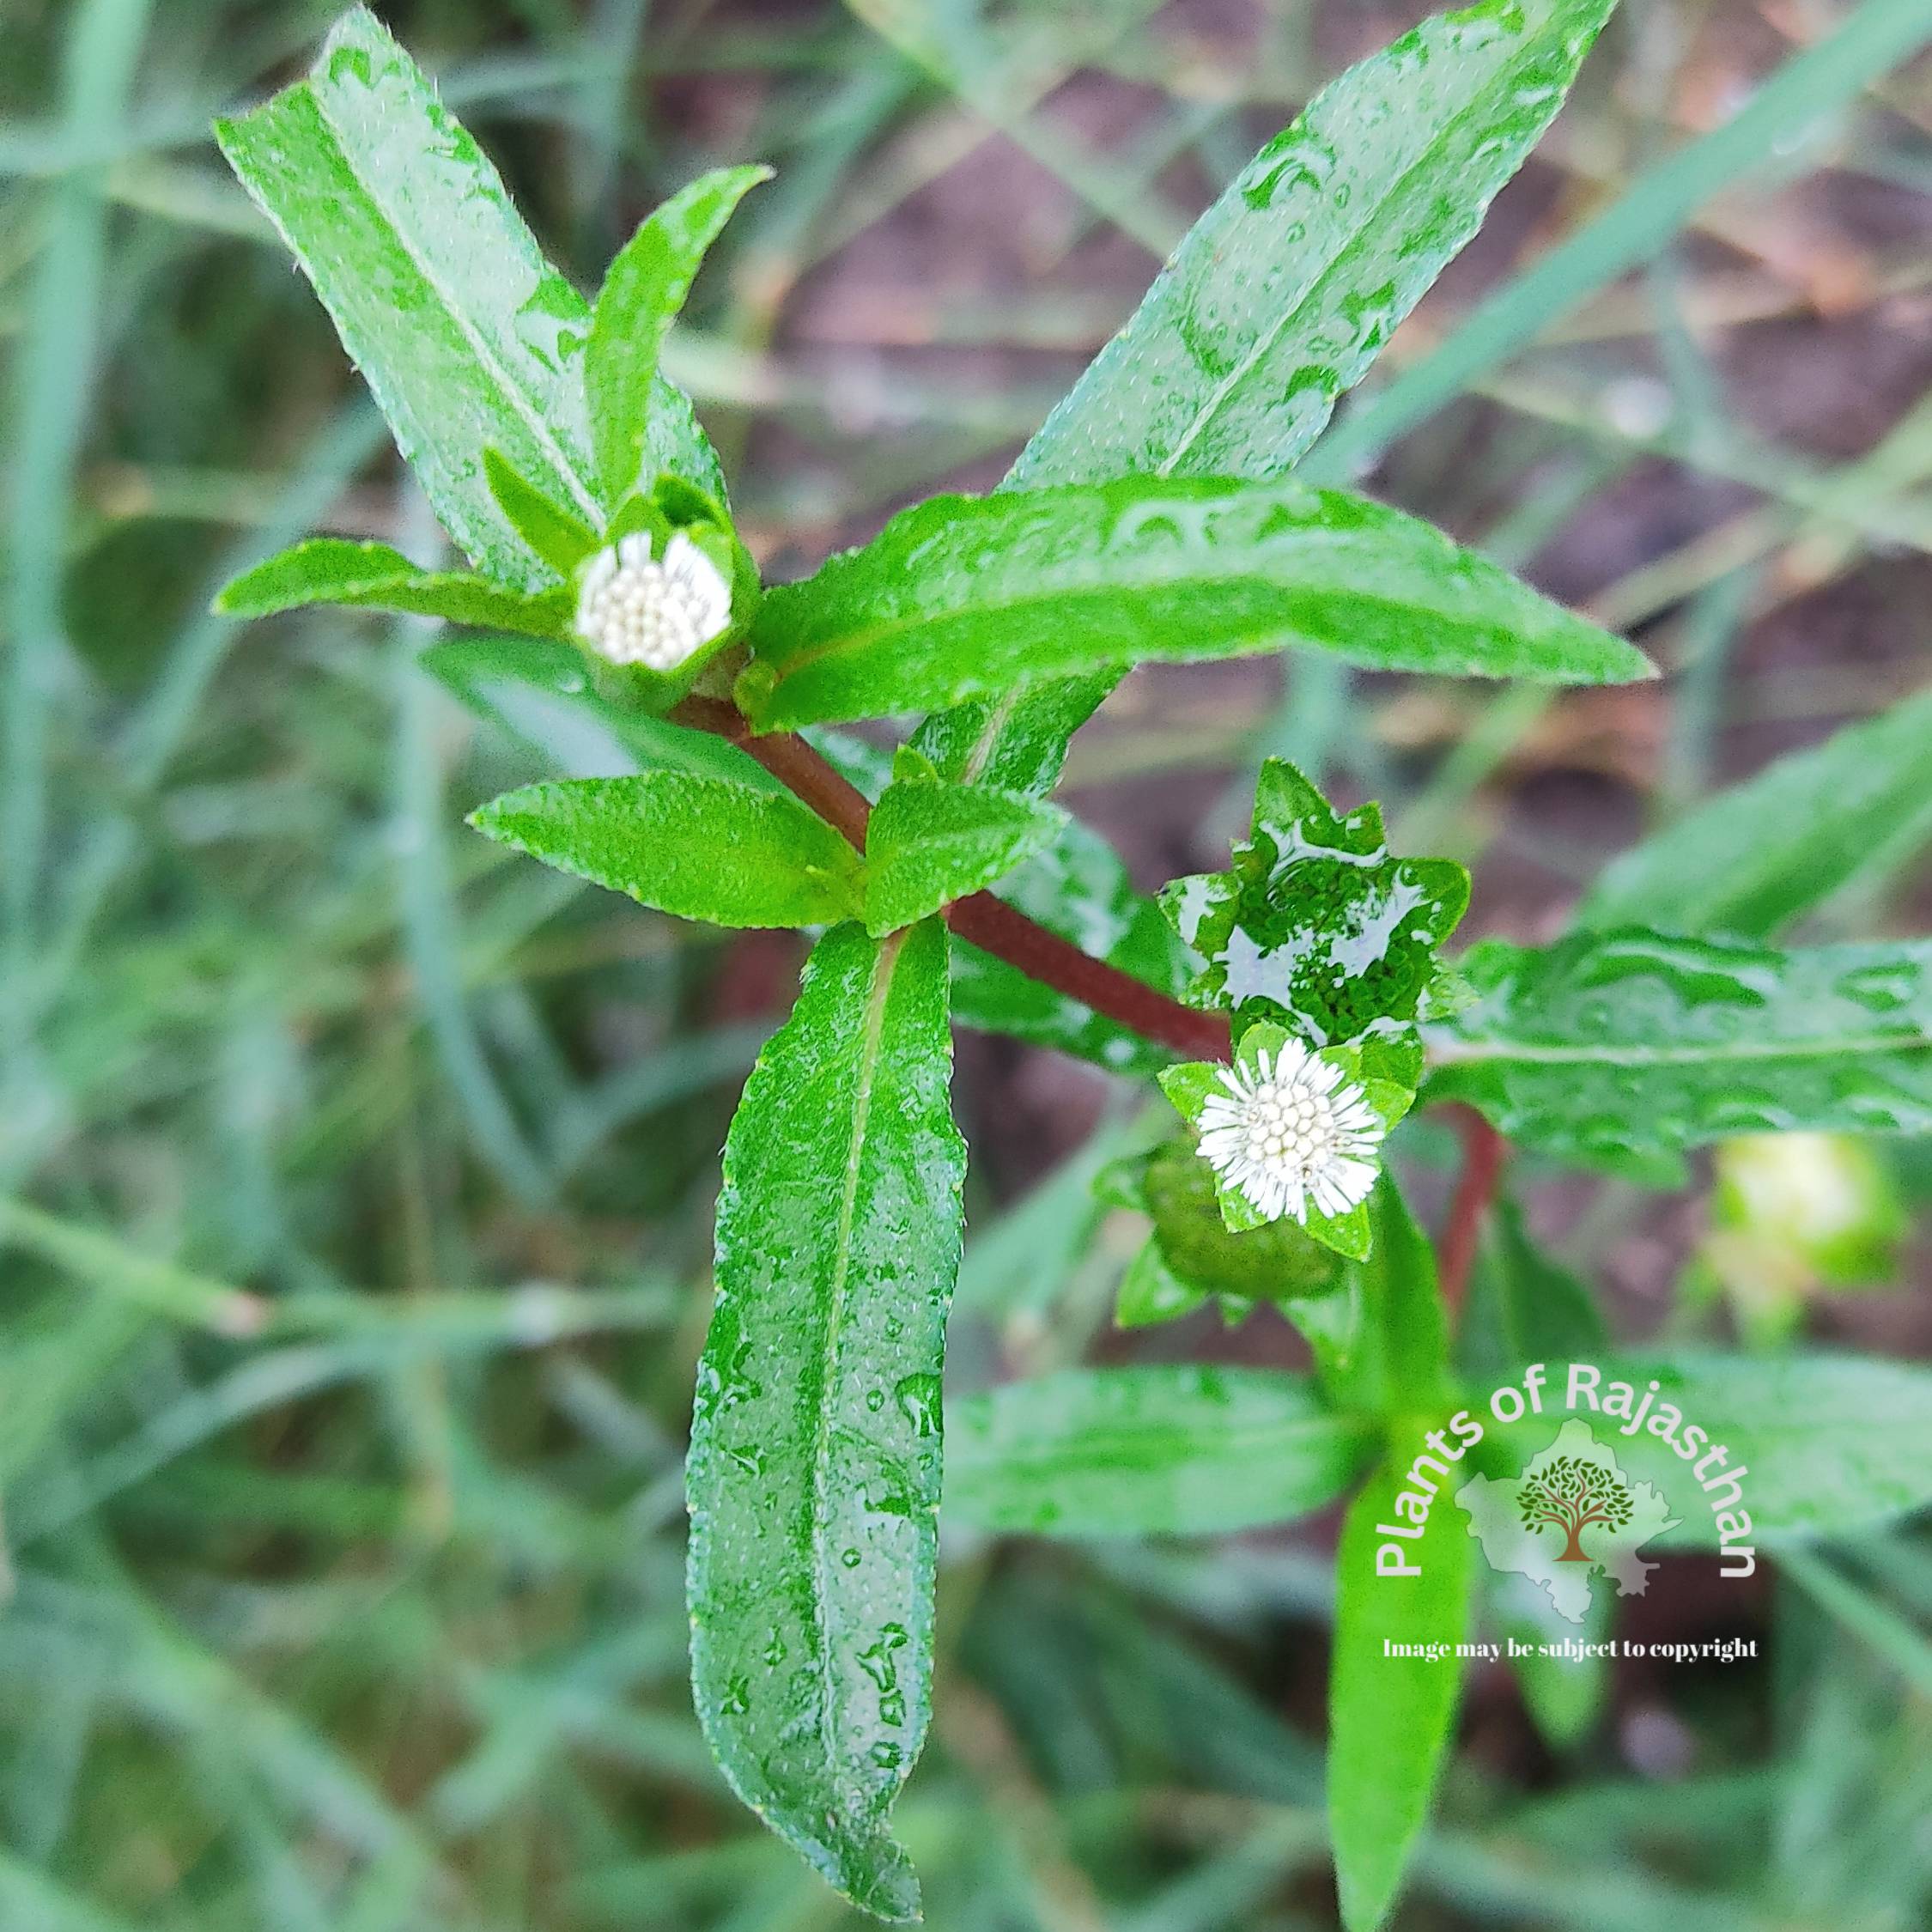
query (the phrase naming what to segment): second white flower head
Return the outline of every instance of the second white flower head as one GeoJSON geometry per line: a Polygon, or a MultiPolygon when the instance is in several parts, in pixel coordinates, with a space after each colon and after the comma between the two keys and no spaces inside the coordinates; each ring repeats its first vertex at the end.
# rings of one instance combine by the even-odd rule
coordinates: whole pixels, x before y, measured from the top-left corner
{"type": "Polygon", "coordinates": [[[576,614],[576,630],[600,654],[616,665],[640,665],[658,671],[672,671],[726,629],[731,620],[732,592],[723,573],[682,530],[669,536],[661,560],[653,560],[650,535],[635,532],[595,554],[583,573],[576,614]]]}
{"type": "Polygon", "coordinates": [[[1291,1038],[1273,1052],[1263,1049],[1252,1065],[1224,1068],[1218,1076],[1224,1089],[1207,1097],[1199,1119],[1199,1150],[1222,1179],[1268,1221],[1288,1216],[1304,1223],[1310,1210],[1331,1217],[1345,1213],[1367,1198],[1375,1181],[1377,1149],[1386,1129],[1359,1086],[1291,1038]]]}

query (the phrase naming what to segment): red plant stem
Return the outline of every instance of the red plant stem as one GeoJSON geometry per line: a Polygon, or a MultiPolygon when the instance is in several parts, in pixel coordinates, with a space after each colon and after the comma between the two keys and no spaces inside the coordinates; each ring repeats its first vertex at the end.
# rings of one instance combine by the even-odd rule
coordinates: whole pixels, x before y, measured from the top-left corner
{"type": "MultiPolygon", "coordinates": [[[[1225,1060],[1230,1057],[1229,1030],[1224,1018],[1186,1006],[1128,974],[1090,956],[991,893],[981,892],[955,902],[944,912],[946,921],[959,936],[1042,982],[1083,1003],[1139,1035],[1188,1058],[1225,1060]]],[[[870,810],[866,798],[802,738],[791,733],[754,734],[736,707],[720,700],[693,696],[685,699],[670,714],[675,722],[714,732],[737,744],[861,851],[870,810]]]]}
{"type": "Polygon", "coordinates": [[[1506,1153],[1506,1142],[1488,1121],[1473,1109],[1460,1109],[1463,1153],[1461,1168],[1438,1249],[1440,1292],[1445,1306],[1454,1315],[1462,1306],[1476,1254],[1482,1223],[1494,1197],[1506,1153]]]}

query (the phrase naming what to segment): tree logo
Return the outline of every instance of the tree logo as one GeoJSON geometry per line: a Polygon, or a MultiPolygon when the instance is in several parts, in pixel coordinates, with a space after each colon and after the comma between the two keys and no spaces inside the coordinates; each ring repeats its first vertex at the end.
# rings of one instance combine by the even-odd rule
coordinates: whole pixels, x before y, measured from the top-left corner
{"type": "Polygon", "coordinates": [[[1564,1423],[1554,1441],[1512,1482],[1477,1475],[1455,1494],[1489,1564],[1501,1574],[1521,1574],[1546,1590],[1558,1614],[1580,1625],[1589,1609],[1593,1577],[1600,1572],[1614,1578],[1619,1595],[1642,1595],[1656,1564],[1640,1559],[1639,1547],[1676,1523],[1660,1492],[1649,1483],[1634,1484],[1623,1473],[1611,1449],[1597,1442],[1588,1424],[1574,1419],[1564,1423]]]}
{"type": "Polygon", "coordinates": [[[1584,1456],[1563,1455],[1543,1464],[1540,1474],[1524,1479],[1518,1488],[1518,1508],[1523,1525],[1534,1530],[1550,1525],[1560,1529],[1565,1539],[1558,1562],[1589,1562],[1593,1560],[1580,1544],[1580,1534],[1592,1523],[1603,1523],[1613,1530],[1627,1526],[1634,1514],[1631,1485],[1613,1460],[1601,1463],[1584,1456]]]}

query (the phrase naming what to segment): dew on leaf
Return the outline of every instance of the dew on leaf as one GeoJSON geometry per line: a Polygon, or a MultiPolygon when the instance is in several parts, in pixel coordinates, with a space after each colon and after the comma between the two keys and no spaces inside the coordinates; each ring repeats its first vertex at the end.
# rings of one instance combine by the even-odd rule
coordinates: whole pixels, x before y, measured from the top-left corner
{"type": "Polygon", "coordinates": [[[894,1394],[898,1406],[918,1437],[931,1437],[939,1436],[942,1393],[940,1376],[931,1373],[918,1373],[902,1378],[895,1385],[894,1394]]]}

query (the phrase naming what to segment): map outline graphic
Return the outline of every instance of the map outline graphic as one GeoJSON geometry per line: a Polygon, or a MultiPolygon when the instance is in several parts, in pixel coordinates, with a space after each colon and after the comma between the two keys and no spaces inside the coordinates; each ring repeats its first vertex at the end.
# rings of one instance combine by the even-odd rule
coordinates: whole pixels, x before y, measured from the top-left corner
{"type": "Polygon", "coordinates": [[[1501,1575],[1520,1574],[1546,1591],[1558,1616],[1581,1625],[1589,1613],[1594,1578],[1601,1573],[1614,1581],[1619,1596],[1643,1595],[1657,1563],[1641,1558],[1641,1546],[1679,1523],[1660,1491],[1649,1482],[1632,1483],[1622,1470],[1610,1445],[1599,1443],[1587,1421],[1565,1419],[1552,1441],[1512,1480],[1477,1474],[1453,1494],[1489,1566],[1501,1575]],[[1545,1478],[1579,1497],[1565,1522],[1541,1494],[1545,1478]],[[1536,1491],[1527,1522],[1524,1492],[1536,1491]],[[1600,1498],[1607,1498],[1606,1514],[1593,1514],[1600,1498]]]}

